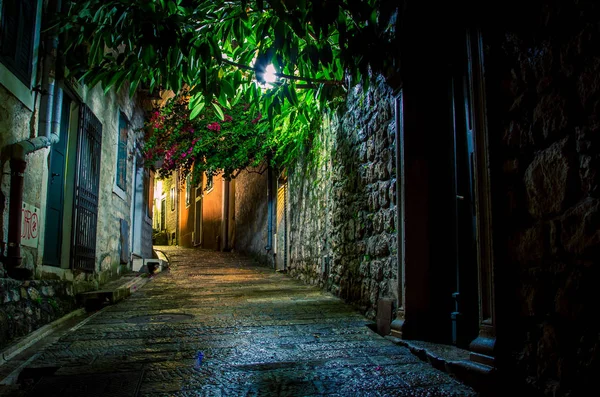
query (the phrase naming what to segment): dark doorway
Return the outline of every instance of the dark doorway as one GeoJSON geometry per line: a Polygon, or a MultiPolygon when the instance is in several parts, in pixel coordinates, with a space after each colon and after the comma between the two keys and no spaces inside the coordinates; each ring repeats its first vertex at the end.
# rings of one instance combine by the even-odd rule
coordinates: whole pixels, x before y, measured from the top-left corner
{"type": "Polygon", "coordinates": [[[51,146],[49,171],[48,180],[48,187],[45,230],[43,263],[48,265],[55,266],[61,266],[61,254],[63,234],[63,225],[65,193],[67,148],[69,137],[70,112],[71,102],[68,98],[63,98],[60,130],[60,138],[59,142],[51,146]]]}
{"type": "Polygon", "coordinates": [[[455,310],[451,313],[452,325],[452,343],[462,347],[468,347],[469,342],[477,336],[478,322],[476,243],[476,220],[474,174],[474,131],[472,109],[472,94],[467,46],[466,39],[458,40],[459,46],[457,53],[461,55],[452,66],[451,97],[453,118],[454,144],[453,151],[454,167],[455,224],[456,230],[455,237],[456,251],[454,288],[452,295],[455,310]]]}

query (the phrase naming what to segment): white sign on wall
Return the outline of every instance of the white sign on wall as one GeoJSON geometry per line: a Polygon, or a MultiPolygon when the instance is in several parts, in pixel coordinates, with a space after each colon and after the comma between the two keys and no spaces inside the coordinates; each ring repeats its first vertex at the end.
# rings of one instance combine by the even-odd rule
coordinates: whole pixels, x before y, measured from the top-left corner
{"type": "Polygon", "coordinates": [[[34,248],[37,248],[38,244],[39,228],[39,219],[40,209],[37,208],[24,202],[23,201],[22,210],[21,240],[22,245],[34,248]]]}

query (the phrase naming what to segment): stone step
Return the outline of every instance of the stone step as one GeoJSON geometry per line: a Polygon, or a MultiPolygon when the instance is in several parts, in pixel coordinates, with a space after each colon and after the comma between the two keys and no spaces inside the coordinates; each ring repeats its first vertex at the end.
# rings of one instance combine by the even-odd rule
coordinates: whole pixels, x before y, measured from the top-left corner
{"type": "Polygon", "coordinates": [[[131,277],[127,277],[105,285],[103,289],[81,293],[77,295],[77,299],[85,307],[87,311],[91,311],[96,310],[103,306],[114,304],[130,296],[131,294],[139,289],[151,279],[150,275],[144,273],[131,277]]]}
{"type": "Polygon", "coordinates": [[[90,291],[78,294],[76,299],[89,311],[96,310],[103,306],[114,304],[126,298],[139,289],[151,279],[153,275],[167,269],[169,264],[165,253],[165,259],[133,259],[133,265],[134,273],[108,283],[104,285],[102,289],[95,291],[90,291]]]}

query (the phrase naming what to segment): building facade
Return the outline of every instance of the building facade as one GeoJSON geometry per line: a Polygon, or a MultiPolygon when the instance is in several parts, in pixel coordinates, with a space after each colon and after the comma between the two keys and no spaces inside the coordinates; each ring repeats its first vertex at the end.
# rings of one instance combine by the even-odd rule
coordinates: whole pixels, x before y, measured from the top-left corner
{"type": "Polygon", "coordinates": [[[200,178],[200,182],[195,185],[192,181],[192,175],[188,174],[185,178],[179,178],[179,172],[175,171],[170,176],[156,182],[156,192],[162,199],[155,199],[154,208],[155,216],[164,220],[164,224],[155,223],[155,229],[162,226],[167,238],[162,241],[170,245],[179,245],[185,247],[197,247],[214,250],[230,250],[234,231],[233,227],[234,217],[233,207],[235,202],[235,183],[224,179],[220,173],[209,177],[205,172],[200,178]]]}
{"type": "Polygon", "coordinates": [[[51,321],[72,306],[69,302],[77,293],[97,288],[105,282],[131,269],[132,258],[151,258],[153,172],[145,168],[142,156],[144,111],[140,96],[129,97],[125,90],[104,92],[100,86],[89,87],[64,79],[52,32],[41,34],[45,5],[41,0],[26,0],[17,2],[2,1],[0,13],[2,24],[0,67],[0,139],[2,175],[0,198],[0,230],[2,277],[8,277],[3,289],[6,295],[2,309],[4,314],[11,312],[13,317],[2,331],[4,339],[19,335],[14,329],[20,318],[20,311],[33,308],[34,318],[25,319],[29,331],[45,322],[51,321]],[[31,280],[34,289],[19,297],[10,292],[19,287],[15,280],[31,280]],[[65,305],[46,305],[47,301],[54,300],[53,290],[67,291],[63,296],[65,305]]]}

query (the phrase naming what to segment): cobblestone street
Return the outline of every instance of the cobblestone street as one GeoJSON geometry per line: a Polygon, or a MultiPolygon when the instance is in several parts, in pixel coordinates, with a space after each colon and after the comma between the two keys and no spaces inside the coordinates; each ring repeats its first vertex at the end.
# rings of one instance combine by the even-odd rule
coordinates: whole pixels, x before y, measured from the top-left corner
{"type": "Polygon", "coordinates": [[[472,390],[419,360],[406,349],[376,334],[367,325],[372,323],[344,302],[312,286],[308,286],[236,254],[158,246],[170,256],[171,270],[164,271],[128,299],[100,311],[78,328],[71,330],[29,365],[27,371],[44,375],[32,390],[31,395],[130,396],[168,396],[475,396],[472,390]]]}

